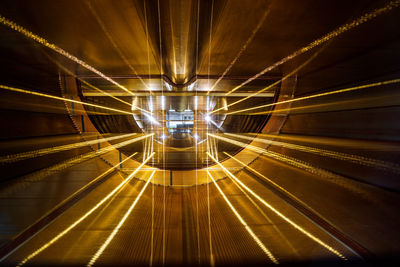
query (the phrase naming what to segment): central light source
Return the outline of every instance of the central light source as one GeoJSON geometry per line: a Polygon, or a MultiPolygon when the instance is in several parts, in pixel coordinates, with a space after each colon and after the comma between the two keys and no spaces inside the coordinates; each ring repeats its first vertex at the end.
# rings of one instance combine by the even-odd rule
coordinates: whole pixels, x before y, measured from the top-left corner
{"type": "Polygon", "coordinates": [[[209,132],[213,133],[220,130],[226,116],[222,115],[209,115],[209,112],[216,106],[224,106],[225,102],[223,98],[216,99],[209,96],[199,96],[194,94],[187,96],[181,96],[177,93],[174,95],[164,95],[161,91],[145,97],[134,97],[132,100],[132,105],[150,110],[149,113],[140,112],[137,108],[133,110],[133,117],[138,127],[145,133],[155,133],[153,141],[161,145],[169,147],[193,147],[203,142],[207,138],[206,133],[209,132]]]}
{"type": "Polygon", "coordinates": [[[187,109],[183,111],[182,112],[173,110],[168,110],[166,116],[166,126],[169,133],[174,134],[191,133],[193,129],[194,125],[194,113],[191,109],[187,109]]]}

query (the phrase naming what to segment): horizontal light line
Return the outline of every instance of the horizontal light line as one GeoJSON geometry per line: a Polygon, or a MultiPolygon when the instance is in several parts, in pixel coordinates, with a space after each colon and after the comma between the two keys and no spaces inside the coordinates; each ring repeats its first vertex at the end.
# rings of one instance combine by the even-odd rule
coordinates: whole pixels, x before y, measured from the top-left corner
{"type": "MultiPolygon", "coordinates": [[[[225,113],[222,114],[229,115],[245,112],[248,111],[262,108],[275,106],[280,104],[289,103],[305,100],[331,95],[348,92],[364,89],[369,88],[385,85],[400,83],[400,79],[392,79],[394,80],[389,80],[380,82],[372,83],[358,86],[347,88],[321,93],[311,95],[282,101],[277,102],[269,104],[262,105],[248,108],[234,111],[225,113]]],[[[274,111],[268,111],[257,113],[257,115],[262,114],[266,114],[276,112],[280,110],[276,110],[274,111]]],[[[290,108],[286,109],[284,110],[290,110],[290,108]]]]}
{"type": "Polygon", "coordinates": [[[57,96],[52,95],[33,91],[17,88],[4,85],[0,85],[0,88],[5,90],[22,93],[38,96],[44,97],[57,100],[70,102],[72,103],[76,103],[88,106],[95,107],[106,110],[113,111],[124,114],[133,115],[134,113],[121,110],[108,107],[100,105],[89,103],[57,96]]]}
{"type": "MultiPolygon", "coordinates": [[[[151,91],[153,92],[153,96],[207,96],[207,93],[203,91],[177,92],[171,92],[151,91]]],[[[243,97],[248,96],[253,94],[253,92],[239,92],[233,93],[228,96],[226,96],[224,92],[212,92],[208,95],[210,96],[223,97],[243,97]]],[[[106,91],[107,95],[118,96],[131,96],[125,92],[108,90],[106,91]]],[[[83,96],[101,97],[105,95],[102,93],[90,91],[83,91],[83,96]]],[[[261,93],[254,96],[256,97],[273,98],[275,94],[273,93],[261,93]]],[[[149,94],[145,92],[135,92],[135,96],[145,97],[149,94]]]]}
{"type": "Polygon", "coordinates": [[[41,149],[9,155],[0,157],[0,164],[11,163],[31,158],[38,157],[45,155],[73,149],[105,142],[119,139],[129,137],[137,134],[134,133],[132,134],[128,134],[120,135],[112,137],[97,139],[70,144],[41,149]]]}

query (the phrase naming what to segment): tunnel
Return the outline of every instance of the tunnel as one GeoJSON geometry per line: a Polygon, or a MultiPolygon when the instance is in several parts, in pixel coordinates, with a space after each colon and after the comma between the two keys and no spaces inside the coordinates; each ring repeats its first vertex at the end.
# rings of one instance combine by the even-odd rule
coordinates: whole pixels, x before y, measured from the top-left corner
{"type": "Polygon", "coordinates": [[[2,0],[0,8],[0,266],[307,266],[400,266],[400,0],[388,0],[279,0],[2,0]]]}

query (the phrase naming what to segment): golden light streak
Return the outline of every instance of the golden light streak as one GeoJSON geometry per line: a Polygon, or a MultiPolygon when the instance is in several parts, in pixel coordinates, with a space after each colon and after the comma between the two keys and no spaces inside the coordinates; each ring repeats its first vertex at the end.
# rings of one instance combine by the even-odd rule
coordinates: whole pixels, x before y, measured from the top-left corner
{"type": "Polygon", "coordinates": [[[149,137],[155,134],[149,134],[136,138],[125,141],[112,145],[81,155],[69,159],[60,163],[58,163],[49,167],[32,173],[22,177],[19,179],[18,183],[14,183],[9,186],[5,192],[0,192],[0,197],[7,195],[11,192],[11,193],[18,189],[30,184],[33,182],[36,182],[48,176],[65,169],[95,157],[103,155],[111,151],[116,149],[133,143],[149,137]]]}
{"type": "Polygon", "coordinates": [[[336,159],[347,161],[366,166],[379,168],[385,170],[390,170],[396,173],[400,173],[400,165],[393,163],[361,156],[357,155],[348,154],[340,152],[333,151],[311,147],[276,141],[259,138],[250,137],[242,135],[227,133],[223,133],[226,135],[238,138],[240,138],[252,141],[253,140],[267,144],[288,148],[294,150],[315,154],[320,156],[324,156],[336,159]]]}
{"type": "MultiPolygon", "coordinates": [[[[354,91],[363,89],[375,87],[384,85],[395,84],[400,82],[400,79],[392,79],[394,80],[389,80],[385,81],[362,85],[353,87],[336,90],[328,92],[311,95],[277,102],[248,108],[230,112],[223,114],[230,115],[240,113],[248,111],[267,107],[274,106],[280,104],[296,102],[298,101],[311,99],[319,97],[325,96],[342,93],[354,91]]],[[[262,112],[256,114],[265,114],[272,113],[272,111],[265,111],[267,112],[262,112]]],[[[219,110],[215,110],[211,113],[218,111],[219,110]]],[[[289,109],[284,109],[287,110],[291,110],[289,109]]]]}
{"type": "MultiPolygon", "coordinates": [[[[249,195],[235,180],[231,180],[239,189],[253,205],[259,212],[275,230],[286,243],[292,250],[297,256],[301,256],[298,253],[297,249],[293,247],[293,246],[289,240],[287,238],[273,222],[268,216],[262,209],[249,195]]],[[[230,155],[225,152],[224,153],[231,157],[230,155]]]]}
{"type": "Polygon", "coordinates": [[[241,161],[235,157],[226,152],[222,152],[227,155],[234,160],[260,177],[261,177],[268,182],[281,191],[288,195],[295,200],[300,203],[304,206],[311,210],[312,210],[316,213],[314,210],[301,200],[291,193],[284,188],[279,185],[267,177],[256,170],[245,163],[241,161]]]}
{"type": "Polygon", "coordinates": [[[142,189],[128,210],[118,224],[111,233],[103,244],[93,256],[87,265],[88,266],[93,266],[97,259],[101,256],[104,251],[108,246],[116,235],[121,227],[122,227],[126,220],[132,212],[142,195],[145,190],[153,177],[156,171],[157,170],[154,170],[142,189]]]}
{"type": "MultiPolygon", "coordinates": [[[[301,114],[325,111],[326,112],[335,111],[339,111],[346,110],[344,109],[350,107],[353,109],[356,107],[376,107],[376,105],[371,103],[380,103],[384,102],[389,97],[386,95],[380,95],[382,96],[370,97],[363,97],[355,99],[344,100],[334,101],[325,102],[320,104],[314,104],[304,105],[297,107],[290,107],[281,109],[277,109],[266,111],[248,113],[245,115],[255,115],[274,114],[281,115],[280,113],[286,115],[287,113],[294,114],[298,114],[297,111],[301,114]],[[365,104],[369,102],[370,104],[365,104]]],[[[384,105],[379,105],[379,107],[384,107],[388,104],[382,104],[384,105]]],[[[390,97],[394,98],[398,97],[397,94],[390,97]]]]}
{"type": "Polygon", "coordinates": [[[343,255],[338,251],[310,233],[284,215],[263,199],[252,190],[243,183],[234,175],[228,170],[209,153],[207,153],[209,157],[215,161],[224,171],[229,177],[233,179],[238,183],[248,192],[252,195],[265,206],[271,210],[273,212],[291,225],[296,229],[311,239],[336,255],[340,258],[344,260],[347,260],[345,256],[343,255]]]}
{"type": "Polygon", "coordinates": [[[105,142],[133,136],[137,133],[133,133],[129,134],[120,135],[112,137],[97,139],[89,141],[85,141],[71,144],[64,145],[41,149],[4,156],[0,156],[0,164],[12,163],[15,162],[31,158],[39,157],[45,155],[73,149],[105,142]]]}
{"type": "MultiPolygon", "coordinates": [[[[11,28],[12,29],[22,34],[26,37],[31,39],[56,52],[64,56],[73,61],[104,79],[115,85],[129,94],[135,96],[136,95],[122,85],[117,82],[83,61],[59,47],[49,42],[45,39],[33,33],[12,21],[11,21],[4,17],[0,15],[0,23],[11,28]]],[[[148,111],[139,107],[134,107],[143,112],[148,113],[148,111]]],[[[104,91],[101,92],[105,93],[104,91]]]]}
{"type": "Polygon", "coordinates": [[[60,67],[69,74],[73,76],[77,79],[83,83],[88,87],[100,92],[102,94],[110,97],[124,104],[130,106],[128,107],[132,107],[132,104],[121,99],[107,92],[100,89],[84,80],[80,78],[70,71],[66,69],[66,68],[61,65],[57,63],[58,66],[60,67]]]}
{"type": "MultiPolygon", "coordinates": [[[[21,266],[23,265],[49,247],[56,242],[83,221],[95,211],[100,207],[109,199],[128,183],[134,176],[151,158],[155,153],[153,152],[150,156],[123,181],[116,187],[105,197],[100,201],[91,209],[64,230],[42,246],[29,255],[16,266],[21,266]]],[[[121,163],[119,163],[115,166],[117,166],[121,163]]]]}
{"type": "Polygon", "coordinates": [[[268,8],[263,14],[263,15],[257,25],[253,30],[251,34],[236,56],[228,66],[223,73],[217,80],[207,93],[208,96],[210,93],[230,70],[239,58],[247,48],[247,47],[253,39],[258,31],[261,27],[270,11],[270,8],[268,8]]]}
{"type": "Polygon", "coordinates": [[[108,96],[130,107],[132,106],[131,104],[119,98],[114,96],[114,95],[102,90],[86,81],[80,78],[74,73],[65,67],[52,57],[46,53],[45,54],[48,58],[50,60],[54,63],[60,68],[68,74],[74,77],[83,83],[90,88],[91,88],[99,92],[104,95],[108,96]]]}
{"type": "Polygon", "coordinates": [[[325,145],[346,147],[359,148],[368,148],[369,150],[388,151],[400,151],[400,147],[395,145],[384,142],[373,141],[369,140],[363,140],[345,139],[341,138],[309,136],[295,135],[269,134],[247,133],[250,135],[257,135],[269,138],[276,139],[303,142],[315,144],[320,144],[325,145]]]}
{"type": "Polygon", "coordinates": [[[76,103],[84,105],[89,106],[116,112],[129,115],[133,115],[133,113],[104,106],[80,101],[57,96],[47,94],[28,90],[12,87],[4,85],[0,85],[0,89],[22,93],[39,96],[57,100],[70,102],[72,103],[76,103]]]}
{"type": "Polygon", "coordinates": [[[344,177],[326,170],[315,167],[306,162],[302,161],[298,159],[287,156],[258,147],[234,140],[212,134],[208,134],[208,135],[221,140],[244,148],[266,156],[273,159],[306,171],[311,173],[328,179],[326,180],[337,185],[345,188],[363,197],[369,201],[375,203],[376,199],[367,191],[360,188],[359,183],[345,178],[344,177]]]}
{"type": "Polygon", "coordinates": [[[279,80],[263,88],[240,99],[229,104],[224,107],[219,108],[215,110],[208,114],[211,114],[223,109],[228,110],[226,109],[230,107],[246,100],[256,96],[272,88],[282,82],[291,77],[312,61],[322,50],[322,47],[320,50],[315,53],[299,66],[296,68],[279,80]]]}
{"type": "Polygon", "coordinates": [[[45,39],[33,33],[12,21],[11,21],[4,17],[0,15],[0,23],[14,30],[35,41],[64,56],[96,74],[106,80],[120,88],[125,91],[133,95],[135,95],[125,87],[121,85],[112,79],[96,69],[85,62],[72,55],[56,45],[49,42],[45,39]]]}
{"type": "Polygon", "coordinates": [[[92,1],[84,1],[87,6],[92,14],[95,18],[98,23],[101,27],[104,33],[107,37],[121,58],[124,62],[139,79],[145,87],[149,90],[150,94],[152,94],[152,93],[149,87],[139,75],[135,68],[132,65],[127,58],[123,53],[112,37],[110,33],[107,29],[106,26],[102,20],[98,15],[91,2],[92,1]]]}
{"type": "Polygon", "coordinates": [[[400,0],[395,0],[389,2],[386,6],[379,8],[365,14],[349,23],[343,25],[320,38],[312,42],[306,46],[298,50],[293,53],[270,66],[266,68],[262,71],[247,80],[234,88],[227,93],[226,92],[226,96],[235,91],[266,73],[270,71],[292,59],[310,50],[326,42],[331,39],[336,37],[343,33],[348,31],[384,13],[396,8],[400,5],[400,0]]]}
{"type": "MultiPolygon", "coordinates": [[[[207,173],[212,180],[214,184],[226,202],[240,222],[245,228],[247,231],[257,244],[269,258],[274,264],[279,264],[278,260],[274,257],[274,256],[266,247],[248,225],[246,222],[237,211],[235,208],[218,185],[208,169],[207,168],[207,173]]],[[[214,159],[216,159],[215,158],[211,156],[211,154],[207,152],[208,155],[214,159]]]]}

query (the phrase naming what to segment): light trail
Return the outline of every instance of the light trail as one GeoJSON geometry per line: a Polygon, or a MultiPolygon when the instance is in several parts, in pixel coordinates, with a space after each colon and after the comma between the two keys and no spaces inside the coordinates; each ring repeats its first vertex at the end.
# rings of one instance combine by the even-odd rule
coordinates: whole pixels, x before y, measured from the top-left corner
{"type": "MultiPolygon", "coordinates": [[[[200,235],[200,231],[199,208],[199,203],[198,180],[198,141],[196,137],[195,140],[195,179],[196,185],[195,184],[196,203],[196,231],[198,258],[198,265],[201,266],[201,254],[200,235]]],[[[196,27],[196,48],[195,69],[197,73],[198,67],[199,44],[199,31],[200,9],[200,1],[198,1],[197,4],[196,27]]],[[[198,118],[198,83],[196,83],[195,93],[194,100],[194,118],[198,118]]],[[[199,127],[198,126],[197,119],[194,122],[194,128],[197,132],[199,127]]],[[[210,261],[213,262],[213,260],[210,261]]]]}
{"type": "Polygon", "coordinates": [[[239,52],[236,56],[228,66],[223,73],[217,80],[209,90],[207,93],[208,96],[210,93],[225,76],[231,69],[239,58],[247,48],[247,47],[251,42],[263,24],[266,18],[270,11],[269,7],[263,14],[260,20],[257,25],[253,30],[251,34],[245,43],[241,48],[239,52]]]}
{"type": "Polygon", "coordinates": [[[267,144],[288,148],[294,150],[315,154],[320,156],[324,156],[336,159],[347,161],[358,164],[366,166],[379,168],[385,170],[390,170],[396,173],[400,173],[400,165],[393,163],[361,156],[357,155],[348,154],[340,152],[333,151],[311,147],[276,141],[259,138],[250,137],[242,135],[227,133],[223,133],[226,135],[238,138],[240,138],[252,141],[253,140],[267,144]]]}
{"type": "Polygon", "coordinates": [[[102,90],[95,86],[80,78],[65,68],[58,64],[56,64],[60,67],[64,69],[64,71],[65,71],[70,74],[83,83],[88,87],[100,92],[102,94],[106,96],[108,96],[124,104],[130,106],[128,107],[132,107],[132,104],[121,99],[107,92],[102,90]]]}
{"type": "Polygon", "coordinates": [[[143,193],[146,189],[148,185],[153,177],[156,171],[157,170],[154,170],[149,178],[136,198],[128,210],[118,224],[111,233],[103,244],[93,256],[87,265],[88,266],[93,266],[97,259],[102,255],[104,251],[115,237],[121,227],[122,227],[126,220],[132,212],[136,205],[140,199],[143,193]]]}
{"type": "MultiPolygon", "coordinates": [[[[86,190],[91,186],[108,175],[113,171],[119,169],[120,164],[125,162],[130,159],[138,153],[139,152],[136,152],[131,155],[122,161],[113,166],[92,180],[87,184],[75,192],[66,199],[61,202],[58,204],[44,215],[40,218],[44,218],[51,214],[55,211],[61,207],[66,203],[73,199],[80,194],[86,190]]],[[[14,252],[17,250],[30,240],[37,234],[40,232],[58,217],[58,216],[52,220],[48,221],[48,223],[40,230],[23,242],[13,250],[6,255],[2,258],[0,258],[0,263],[4,260],[14,252]]]]}
{"type": "Polygon", "coordinates": [[[389,1],[389,3],[383,7],[379,8],[367,13],[356,19],[346,24],[345,24],[314,41],[310,43],[306,46],[296,51],[284,58],[270,66],[266,68],[260,72],[239,85],[234,88],[227,93],[226,92],[226,96],[235,91],[266,73],[285,63],[294,58],[324,43],[325,43],[331,39],[336,37],[343,33],[348,31],[384,13],[396,8],[400,5],[400,0],[389,1]]]}
{"type": "MultiPolygon", "coordinates": [[[[116,187],[105,197],[100,201],[91,209],[64,230],[57,235],[52,239],[43,245],[25,258],[17,265],[18,267],[23,265],[49,247],[56,242],[83,221],[95,211],[100,207],[109,199],[114,195],[130,181],[134,176],[151,158],[155,153],[154,151],[150,156],[123,181],[116,187]]],[[[120,163],[116,164],[119,165],[120,163]]]]}
{"type": "Polygon", "coordinates": [[[33,182],[36,182],[51,175],[54,175],[55,173],[71,167],[77,164],[81,163],[85,161],[105,154],[111,151],[116,149],[133,143],[149,137],[155,134],[150,134],[132,139],[112,145],[81,155],[69,159],[60,163],[58,163],[49,167],[35,172],[27,175],[18,179],[18,182],[14,183],[4,192],[0,192],[0,197],[8,194],[33,182]]]}
{"type": "MultiPolygon", "coordinates": [[[[230,115],[240,113],[253,110],[262,108],[275,106],[280,104],[296,102],[298,101],[311,99],[319,97],[343,93],[348,92],[355,91],[363,89],[375,87],[392,84],[400,83],[400,79],[392,79],[394,80],[390,80],[379,82],[367,84],[353,87],[341,89],[328,92],[320,93],[312,95],[291,99],[268,104],[243,109],[226,113],[223,114],[230,115]]],[[[280,111],[281,110],[276,110],[274,111],[268,111],[257,113],[258,114],[266,114],[280,111]]],[[[210,113],[210,114],[215,112],[219,110],[218,109],[211,112],[210,113]]],[[[284,109],[285,111],[291,109],[284,109]]]]}
{"type": "Polygon", "coordinates": [[[63,151],[82,147],[87,146],[94,145],[96,144],[119,139],[129,137],[136,135],[136,133],[131,133],[133,134],[128,134],[120,135],[112,137],[97,139],[70,144],[41,149],[4,156],[0,156],[0,164],[12,163],[15,162],[27,159],[32,158],[38,157],[63,151]]]}
{"type": "MultiPolygon", "coordinates": [[[[215,266],[215,259],[213,251],[212,233],[211,228],[211,216],[210,193],[210,186],[207,178],[207,200],[208,234],[209,247],[210,259],[210,266],[213,267],[215,266]]],[[[213,27],[214,5],[214,0],[212,0],[211,4],[210,21],[209,37],[208,48],[208,57],[207,80],[207,85],[209,88],[210,84],[210,80],[211,60],[211,51],[212,35],[213,27]]],[[[206,108],[208,112],[210,105],[210,97],[206,95],[206,102],[207,100],[206,108]]],[[[209,140],[207,137],[206,142],[207,147],[205,151],[209,151],[209,140]]],[[[208,133],[209,129],[209,127],[207,123],[206,125],[206,133],[208,133]]],[[[208,171],[209,164],[207,159],[207,161],[207,173],[208,171]]]]}
{"type": "MultiPolygon", "coordinates": [[[[364,108],[372,108],[392,106],[389,104],[377,104],[379,105],[370,104],[366,105],[365,103],[380,103],[384,102],[387,96],[383,95],[384,96],[370,97],[363,97],[355,99],[325,102],[320,104],[314,104],[304,105],[297,107],[291,107],[280,109],[265,111],[249,113],[245,115],[257,115],[274,114],[278,115],[297,114],[310,114],[315,112],[319,113],[320,112],[345,111],[349,109],[354,109],[355,107],[364,108]]],[[[397,95],[394,95],[393,98],[397,97],[397,95]]]]}
{"type": "Polygon", "coordinates": [[[265,206],[292,226],[299,231],[311,239],[342,259],[347,260],[345,256],[335,249],[324,242],[323,241],[307,231],[303,228],[284,215],[267,202],[248,187],[242,182],[219,162],[209,153],[207,153],[210,158],[219,165],[228,176],[229,177],[234,180],[238,183],[248,192],[265,206]]]}
{"type": "Polygon", "coordinates": [[[72,55],[66,51],[56,45],[51,43],[45,39],[33,33],[12,21],[11,21],[4,17],[0,15],[0,23],[22,34],[26,37],[31,39],[56,52],[64,56],[80,65],[90,71],[94,73],[125,91],[129,93],[133,96],[135,95],[128,89],[96,69],[85,62],[72,55]]]}
{"type": "Polygon", "coordinates": [[[212,134],[208,134],[208,135],[221,140],[244,148],[265,156],[292,166],[306,171],[310,173],[327,179],[327,181],[335,184],[359,195],[371,202],[376,203],[375,198],[367,191],[360,188],[359,182],[357,182],[326,170],[315,167],[308,163],[292,157],[287,156],[258,147],[251,145],[238,141],[223,137],[212,134]]]}
{"type": "Polygon", "coordinates": [[[65,72],[70,75],[74,77],[84,84],[88,87],[93,89],[99,92],[104,95],[108,96],[130,107],[132,106],[131,104],[115,96],[114,95],[102,90],[77,76],[77,75],[62,65],[62,64],[46,53],[45,54],[49,60],[50,60],[65,72]]]}
{"type": "MultiPolygon", "coordinates": [[[[219,186],[207,168],[207,173],[222,196],[226,202],[240,222],[245,228],[250,235],[254,240],[256,243],[269,258],[274,264],[279,264],[278,260],[277,260],[271,252],[266,247],[263,243],[252,230],[246,222],[231,203],[219,186]]],[[[206,153],[213,159],[216,159],[208,152],[206,153]]]]}
{"type": "Polygon", "coordinates": [[[315,53],[299,66],[296,68],[279,80],[255,92],[249,94],[243,98],[240,99],[229,104],[228,104],[224,107],[219,108],[209,113],[210,114],[214,113],[223,109],[226,110],[230,107],[251,98],[256,96],[272,88],[282,82],[291,77],[311,62],[316,57],[317,57],[322,50],[322,47],[320,50],[315,53]]]}
{"type": "Polygon", "coordinates": [[[109,93],[98,88],[91,84],[80,78],[75,75],[73,76],[83,83],[88,87],[98,91],[103,94],[112,98],[122,103],[131,107],[132,107],[132,104],[121,99],[109,93]]]}
{"type": "Polygon", "coordinates": [[[148,90],[151,95],[152,93],[149,87],[139,75],[135,68],[132,65],[127,58],[123,53],[120,48],[117,44],[112,37],[110,33],[107,29],[106,26],[103,21],[98,15],[91,2],[92,1],[84,1],[86,5],[102,29],[104,33],[111,43],[121,58],[124,62],[131,70],[148,90]]]}
{"type": "Polygon", "coordinates": [[[75,100],[57,96],[52,95],[33,91],[17,88],[4,85],[0,85],[0,89],[2,89],[15,92],[23,93],[32,95],[44,97],[57,100],[70,102],[72,103],[76,103],[84,105],[89,106],[116,112],[129,115],[133,115],[133,113],[113,108],[95,104],[83,102],[78,100],[75,100]]]}
{"type": "MultiPolygon", "coordinates": [[[[115,85],[129,94],[135,97],[135,94],[125,87],[88,64],[82,60],[69,53],[56,45],[49,42],[45,39],[33,33],[12,21],[11,21],[4,17],[0,15],[0,23],[22,34],[26,37],[31,39],[56,52],[64,56],[80,65],[90,71],[96,74],[102,78],[115,85]]],[[[142,112],[148,113],[148,111],[139,107],[134,107],[142,112]]],[[[101,90],[100,90],[107,95],[109,94],[101,90]]]]}
{"type": "Polygon", "coordinates": [[[226,152],[222,152],[227,155],[234,160],[260,177],[261,177],[276,188],[288,195],[295,200],[300,203],[304,206],[316,213],[314,210],[301,200],[291,193],[284,188],[279,185],[267,177],[256,170],[245,163],[241,161],[235,157],[226,152]]]}
{"type": "MultiPolygon", "coordinates": [[[[158,29],[159,44],[160,64],[160,72],[161,76],[160,78],[161,98],[161,102],[162,118],[165,118],[165,111],[166,107],[165,106],[164,89],[162,75],[164,71],[163,68],[162,38],[161,21],[160,0],[157,0],[157,7],[158,29]]],[[[164,183],[163,192],[163,216],[162,239],[162,265],[165,265],[166,255],[166,192],[165,185],[166,187],[165,180],[165,171],[163,173],[163,185],[164,183]]],[[[163,169],[165,170],[165,138],[162,138],[162,161],[163,169]]],[[[165,123],[162,123],[162,135],[165,136],[165,123]]]]}
{"type": "MultiPolygon", "coordinates": [[[[266,220],[275,230],[279,235],[298,257],[300,257],[296,248],[294,248],[292,244],[288,239],[273,222],[268,216],[262,209],[249,195],[235,180],[231,180],[239,189],[253,205],[266,220]]],[[[226,154],[232,158],[236,160],[236,158],[234,158],[230,155],[228,153],[224,152],[226,154]]],[[[243,166],[247,166],[246,164],[243,166]]]]}
{"type": "Polygon", "coordinates": [[[293,134],[288,135],[286,134],[272,134],[246,133],[252,135],[257,135],[269,138],[297,142],[304,142],[314,144],[318,144],[332,146],[339,146],[349,148],[366,149],[370,150],[383,151],[400,151],[400,145],[398,144],[383,142],[367,140],[360,140],[340,138],[329,137],[321,136],[308,136],[293,134]]]}

